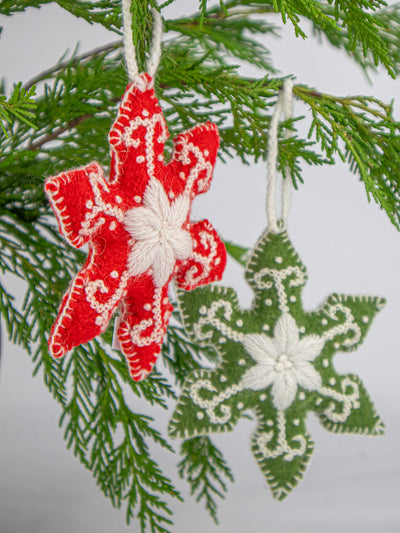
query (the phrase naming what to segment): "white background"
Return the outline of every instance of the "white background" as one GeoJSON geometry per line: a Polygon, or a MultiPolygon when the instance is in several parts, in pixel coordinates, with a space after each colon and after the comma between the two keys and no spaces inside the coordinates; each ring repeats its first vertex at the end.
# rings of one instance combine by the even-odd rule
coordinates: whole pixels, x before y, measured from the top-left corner
{"type": "MultiPolygon", "coordinates": [[[[335,356],[339,371],[351,371],[361,377],[387,427],[386,436],[374,438],[332,434],[323,429],[311,414],[308,419],[308,428],[316,444],[314,457],[300,486],[282,504],[274,501],[249,449],[249,437],[254,428],[251,422],[243,421],[232,434],[215,437],[233,470],[236,481],[219,507],[220,527],[215,526],[204,510],[189,497],[186,483],[177,480],[177,485],[187,497],[184,504],[172,503],[175,514],[173,532],[279,533],[372,533],[382,531],[393,533],[400,531],[399,489],[400,475],[400,386],[399,328],[400,308],[400,236],[377,205],[368,203],[363,185],[342,163],[330,168],[304,169],[304,185],[294,193],[289,226],[292,241],[308,269],[309,281],[304,293],[305,308],[314,309],[331,292],[386,296],[388,304],[375,320],[363,346],[355,354],[335,356]]],[[[58,424],[59,410],[39,378],[31,378],[32,364],[23,351],[3,341],[0,393],[0,533],[104,533],[140,530],[136,522],[126,527],[124,511],[115,511],[95,486],[91,476],[66,449],[58,424]]],[[[71,51],[79,40],[84,51],[116,39],[115,35],[77,19],[51,5],[8,18],[0,17],[4,29],[0,39],[0,74],[10,82],[24,81],[55,63],[68,47],[71,51]]],[[[360,70],[343,54],[309,40],[296,39],[290,26],[283,29],[281,40],[267,37],[274,61],[284,74],[296,74],[296,81],[336,95],[371,94],[385,101],[396,100],[395,109],[398,118],[399,82],[391,80],[385,73],[373,77],[374,86],[369,85],[360,70]]],[[[263,164],[244,167],[236,160],[224,165],[218,163],[211,191],[194,205],[194,219],[208,217],[224,238],[251,247],[265,228],[265,169],[263,164]]],[[[250,304],[251,294],[237,265],[230,264],[224,281],[238,290],[243,305],[250,304]]],[[[195,11],[198,1],[178,0],[169,9],[167,16],[195,11]]],[[[156,452],[165,470],[176,479],[173,455],[156,452]]],[[[165,434],[169,415],[157,413],[157,426],[165,434]]],[[[297,103],[294,114],[303,114],[306,110],[297,103]]],[[[279,15],[271,15],[278,24],[279,15]]]]}

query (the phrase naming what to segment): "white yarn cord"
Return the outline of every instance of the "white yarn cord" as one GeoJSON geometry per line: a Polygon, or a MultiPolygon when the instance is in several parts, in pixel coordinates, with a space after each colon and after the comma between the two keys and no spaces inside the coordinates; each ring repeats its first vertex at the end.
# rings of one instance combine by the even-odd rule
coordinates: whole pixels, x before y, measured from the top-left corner
{"type": "Polygon", "coordinates": [[[122,0],[123,29],[123,37],[125,57],[129,78],[130,80],[134,80],[138,75],[138,67],[136,59],[136,52],[135,47],[132,40],[132,21],[131,4],[131,0],[122,0]]]}
{"type": "MultiPolygon", "coordinates": [[[[268,136],[267,175],[268,182],[267,189],[267,213],[268,227],[270,231],[279,232],[276,208],[276,195],[278,144],[278,128],[281,114],[284,113],[285,120],[292,117],[293,94],[292,96],[293,84],[292,80],[288,79],[284,83],[283,89],[279,96],[271,121],[268,136]]],[[[284,171],[285,175],[282,184],[281,217],[285,228],[289,211],[292,185],[288,166],[284,171]]]]}
{"type": "MultiPolygon", "coordinates": [[[[138,66],[136,58],[136,50],[132,40],[132,23],[131,0],[122,0],[123,30],[123,37],[125,57],[129,78],[132,82],[138,78],[139,74],[138,66]]],[[[161,55],[162,18],[159,12],[155,9],[152,10],[153,18],[153,35],[150,55],[147,64],[147,71],[150,76],[154,77],[158,67],[161,55]]]]}
{"type": "Polygon", "coordinates": [[[155,75],[158,68],[161,56],[161,41],[163,29],[162,18],[160,14],[157,10],[153,8],[152,12],[153,16],[153,32],[152,41],[149,59],[147,63],[147,72],[153,79],[155,75]]]}

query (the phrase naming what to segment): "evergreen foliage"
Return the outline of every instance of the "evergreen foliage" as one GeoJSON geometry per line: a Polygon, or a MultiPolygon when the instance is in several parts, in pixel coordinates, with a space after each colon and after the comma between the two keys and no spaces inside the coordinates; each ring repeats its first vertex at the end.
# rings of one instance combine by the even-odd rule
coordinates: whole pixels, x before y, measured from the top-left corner
{"type": "MultiPolygon", "coordinates": [[[[177,313],[175,325],[169,327],[162,357],[169,370],[167,378],[156,372],[142,383],[132,383],[119,353],[111,350],[111,332],[77,349],[61,362],[52,360],[47,351],[47,337],[62,294],[84,256],[67,245],[59,234],[43,193],[43,178],[96,159],[105,167],[109,160],[107,134],[127,82],[119,36],[121,32],[120,0],[56,0],[61,8],[93,24],[99,24],[116,33],[116,41],[90,53],[66,55],[54,66],[5,95],[4,82],[0,87],[0,269],[0,310],[9,338],[31,354],[35,374],[41,373],[47,387],[62,409],[61,423],[67,445],[94,477],[98,485],[116,508],[125,505],[127,520],[136,518],[142,531],[161,532],[171,531],[170,502],[181,497],[171,480],[163,473],[150,452],[152,442],[173,453],[173,449],[153,426],[151,416],[135,412],[130,399],[140,396],[155,408],[166,409],[168,400],[175,399],[175,386],[203,361],[215,362],[215,354],[192,344],[183,331],[177,313]],[[4,281],[9,274],[24,280],[25,294],[22,303],[7,291],[4,281]]],[[[165,22],[166,38],[155,87],[172,135],[205,120],[217,122],[221,135],[220,159],[236,156],[249,163],[264,157],[271,113],[283,80],[270,54],[261,41],[262,36],[278,37],[281,23],[291,23],[298,38],[309,36],[326,39],[331,45],[346,52],[367,74],[382,65],[393,78],[400,71],[400,5],[387,6],[382,0],[229,0],[216,4],[201,0],[197,14],[165,22]],[[246,62],[260,69],[259,78],[242,77],[240,69],[232,64],[246,62]]],[[[364,183],[368,195],[384,209],[392,223],[400,230],[399,174],[400,162],[400,124],[393,118],[392,106],[366,96],[341,97],[323,93],[302,83],[294,87],[295,97],[305,103],[311,118],[308,138],[302,138],[296,131],[296,119],[283,123],[280,133],[279,167],[289,166],[294,185],[300,185],[303,164],[333,164],[338,155],[364,183]],[[284,129],[290,130],[289,140],[284,137],[284,129]]],[[[192,492],[216,520],[217,498],[224,497],[232,474],[222,455],[207,436],[183,442],[178,474],[188,480],[192,492]]],[[[151,8],[156,1],[133,0],[133,19],[142,22],[134,26],[133,38],[143,67],[151,35],[151,8]]],[[[1,0],[0,14],[10,16],[29,7],[40,7],[51,0],[1,0]]],[[[228,252],[242,264],[247,250],[227,242],[228,252]]]]}
{"type": "Polygon", "coordinates": [[[35,88],[31,87],[28,91],[22,87],[22,83],[20,81],[14,88],[8,99],[4,93],[4,87],[1,88],[0,97],[0,126],[5,136],[8,137],[8,129],[12,127],[13,121],[17,119],[29,126],[35,128],[35,126],[31,120],[35,117],[35,113],[32,111],[37,107],[33,98],[35,95],[35,88]]]}

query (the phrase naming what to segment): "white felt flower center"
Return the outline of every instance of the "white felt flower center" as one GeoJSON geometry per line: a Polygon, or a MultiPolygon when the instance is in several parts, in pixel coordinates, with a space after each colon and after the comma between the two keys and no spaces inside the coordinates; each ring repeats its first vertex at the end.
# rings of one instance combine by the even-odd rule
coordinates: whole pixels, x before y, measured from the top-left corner
{"type": "Polygon", "coordinates": [[[295,400],[298,386],[310,391],[320,389],[322,382],[320,375],[311,363],[321,352],[324,346],[324,340],[316,335],[309,335],[300,339],[298,328],[295,321],[291,315],[284,313],[278,320],[275,326],[273,339],[264,334],[251,334],[245,335],[243,343],[246,350],[256,363],[243,375],[242,384],[244,388],[260,390],[272,385],[271,392],[273,403],[278,410],[286,410],[295,400]]]}
{"type": "Polygon", "coordinates": [[[131,243],[132,247],[128,259],[128,271],[131,276],[137,276],[144,273],[151,268],[154,282],[157,287],[163,286],[168,280],[173,271],[176,261],[185,259],[192,254],[192,241],[190,233],[182,228],[187,220],[190,207],[190,198],[186,195],[180,195],[174,201],[170,202],[161,183],[156,178],[151,178],[143,196],[143,204],[126,212],[124,220],[124,224],[132,239],[131,243]]]}

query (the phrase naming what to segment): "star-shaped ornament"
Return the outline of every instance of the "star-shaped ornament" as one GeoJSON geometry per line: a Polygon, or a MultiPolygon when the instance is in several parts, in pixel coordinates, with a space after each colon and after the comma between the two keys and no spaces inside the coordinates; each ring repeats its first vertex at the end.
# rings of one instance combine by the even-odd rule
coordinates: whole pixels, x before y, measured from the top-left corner
{"type": "Polygon", "coordinates": [[[338,295],[331,295],[317,311],[309,312],[302,310],[301,291],[306,282],[306,270],[288,239],[287,232],[264,232],[247,264],[245,276],[255,295],[251,309],[243,311],[239,306],[237,296],[233,289],[219,286],[201,288],[191,293],[178,292],[178,300],[186,331],[197,344],[213,346],[221,358],[215,369],[201,369],[188,376],[169,426],[170,436],[185,438],[232,430],[245,412],[252,412],[258,424],[252,438],[252,451],[275,497],[280,500],[286,497],[302,478],[312,453],[314,445],[306,429],[305,421],[308,411],[314,411],[325,428],[331,431],[373,435],[382,434],[384,426],[374,407],[364,386],[357,376],[339,374],[334,367],[332,360],[335,353],[353,351],[361,344],[374,317],[386,302],[382,298],[338,295]]]}
{"type": "Polygon", "coordinates": [[[174,150],[169,164],[164,162],[164,147],[168,134],[163,115],[153,89],[153,80],[145,73],[136,82],[129,85],[123,98],[117,118],[110,131],[111,163],[109,179],[105,179],[101,167],[95,163],[46,179],[45,190],[57,218],[61,233],[76,249],[88,244],[88,260],[73,281],[63,299],[49,339],[49,350],[53,356],[60,357],[75,346],[89,341],[104,331],[116,309],[120,306],[121,314],[117,333],[120,347],[127,359],[132,378],[139,381],[150,372],[160,351],[172,308],[168,298],[168,284],[174,276],[179,287],[188,290],[221,279],[226,262],[225,246],[207,220],[191,223],[189,219],[192,200],[209,189],[219,143],[217,127],[209,122],[197,126],[174,139],[174,150]]]}

